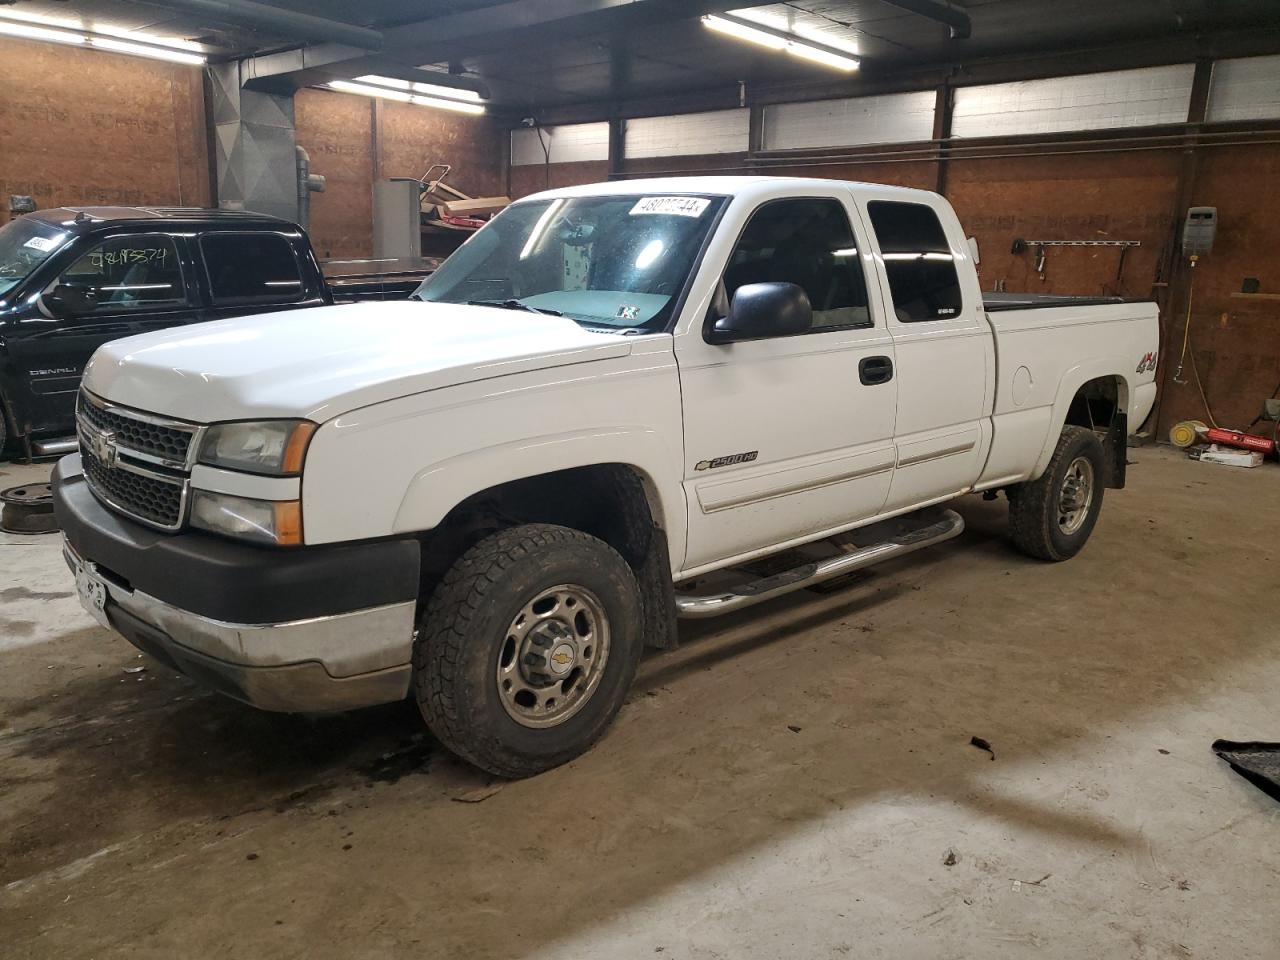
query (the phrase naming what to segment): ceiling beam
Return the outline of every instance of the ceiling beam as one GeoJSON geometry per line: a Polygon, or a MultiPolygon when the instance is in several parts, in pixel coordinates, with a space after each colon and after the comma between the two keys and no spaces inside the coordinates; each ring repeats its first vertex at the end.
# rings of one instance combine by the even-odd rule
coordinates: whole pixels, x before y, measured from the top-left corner
{"type": "MultiPolygon", "coordinates": [[[[339,42],[251,58],[242,74],[248,85],[263,87],[299,87],[372,73],[388,74],[393,66],[402,72],[426,63],[453,62],[480,54],[526,49],[532,44],[554,44],[569,38],[611,33],[641,25],[695,19],[705,14],[763,5],[768,0],[509,0],[494,5],[390,27],[381,32],[383,57],[371,56],[357,44],[339,42]]],[[[163,4],[176,7],[230,5],[233,0],[179,0],[163,4]]],[[[236,6],[249,0],[234,0],[236,6]]]]}
{"type": "Polygon", "coordinates": [[[213,22],[272,33],[290,41],[316,41],[348,45],[366,51],[379,50],[383,43],[383,33],[347,22],[329,19],[248,0],[139,0],[147,5],[188,14],[213,22]]]}
{"type": "Polygon", "coordinates": [[[946,25],[950,28],[952,39],[968,39],[972,31],[970,17],[966,12],[942,0],[881,0],[888,4],[946,25]]]}

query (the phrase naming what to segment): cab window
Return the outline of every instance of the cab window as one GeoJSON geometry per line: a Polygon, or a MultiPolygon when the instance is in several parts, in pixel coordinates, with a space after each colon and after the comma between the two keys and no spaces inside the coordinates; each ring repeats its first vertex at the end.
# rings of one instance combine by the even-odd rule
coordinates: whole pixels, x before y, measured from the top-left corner
{"type": "Polygon", "coordinates": [[[900,322],[922,322],[950,319],[961,314],[962,297],[953,255],[936,212],[926,204],[892,201],[870,201],[868,211],[881,250],[896,315],[900,322]]]}
{"type": "Polygon", "coordinates": [[[725,291],[731,303],[734,292],[742,285],[765,282],[789,282],[805,290],[813,310],[812,332],[871,326],[865,281],[858,250],[844,206],[837,199],[807,198],[769,201],[754,212],[732,254],[724,276],[725,291]]]}
{"type": "Polygon", "coordinates": [[[200,242],[214,305],[261,303],[293,303],[302,299],[305,291],[302,275],[290,241],[279,233],[210,233],[202,236],[200,242]]]}
{"type": "Polygon", "coordinates": [[[180,305],[188,302],[178,250],[172,237],[161,235],[131,235],[114,237],[93,246],[58,277],[53,292],[72,314],[103,314],[180,305]]]}

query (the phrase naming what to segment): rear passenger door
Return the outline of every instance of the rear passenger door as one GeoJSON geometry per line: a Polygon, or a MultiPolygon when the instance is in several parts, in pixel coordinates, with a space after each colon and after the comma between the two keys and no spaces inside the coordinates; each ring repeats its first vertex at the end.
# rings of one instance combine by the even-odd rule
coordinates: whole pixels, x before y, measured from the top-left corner
{"type": "Polygon", "coordinates": [[[208,300],[207,317],[212,319],[314,306],[325,303],[323,291],[317,288],[318,279],[312,270],[303,270],[289,237],[276,232],[214,231],[203,234],[197,241],[204,266],[202,272],[208,300]]]}
{"type": "Polygon", "coordinates": [[[977,479],[991,442],[989,412],[994,381],[994,347],[968,245],[949,209],[925,195],[908,200],[888,187],[880,197],[875,190],[859,191],[859,207],[873,234],[874,256],[896,354],[898,399],[895,433],[896,466],[885,510],[895,510],[947,498],[968,489],[977,479]]]}
{"type": "Polygon", "coordinates": [[[690,520],[685,570],[709,566],[787,542],[808,539],[878,513],[888,492],[894,457],[893,436],[896,383],[893,373],[893,346],[874,287],[869,299],[866,279],[870,258],[851,220],[850,194],[837,186],[814,185],[814,196],[763,199],[738,222],[728,217],[720,229],[738,236],[726,262],[719,265],[724,291],[709,320],[724,315],[738,286],[762,282],[791,282],[805,290],[813,308],[813,328],[806,334],[724,344],[707,343],[703,323],[677,338],[685,432],[685,486],[690,520]]]}

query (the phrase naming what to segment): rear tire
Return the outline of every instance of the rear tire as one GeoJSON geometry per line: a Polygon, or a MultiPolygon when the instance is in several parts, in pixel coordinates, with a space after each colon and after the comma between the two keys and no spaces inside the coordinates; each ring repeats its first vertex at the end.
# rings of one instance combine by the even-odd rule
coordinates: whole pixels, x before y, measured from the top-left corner
{"type": "Polygon", "coordinates": [[[1026,555],[1047,561],[1058,562],[1069,559],[1081,550],[1092,532],[1102,506],[1106,467],[1103,446],[1094,432],[1083,427],[1067,426],[1063,431],[1049,465],[1039,478],[1011,487],[1008,492],[1010,504],[1009,519],[1011,537],[1016,547],[1026,555]]]}
{"type": "Polygon", "coordinates": [[[635,674],[642,648],[640,605],[634,574],[619,554],[601,540],[570,528],[532,523],[503,530],[480,541],[457,559],[433,594],[421,622],[414,653],[415,692],[421,712],[432,732],[447,748],[487,772],[510,778],[529,777],[582,755],[604,733],[621,706],[635,674]]]}

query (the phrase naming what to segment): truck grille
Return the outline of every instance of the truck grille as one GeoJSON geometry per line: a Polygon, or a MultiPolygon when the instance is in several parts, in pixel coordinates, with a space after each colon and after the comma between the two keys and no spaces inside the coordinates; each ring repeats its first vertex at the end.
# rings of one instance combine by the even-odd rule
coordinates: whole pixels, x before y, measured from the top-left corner
{"type": "Polygon", "coordinates": [[[179,478],[169,479],[123,467],[118,463],[112,467],[107,467],[82,445],[81,457],[86,479],[91,490],[108,505],[121,512],[166,529],[176,529],[182,525],[186,484],[179,478]]]}
{"type": "Polygon", "coordinates": [[[136,452],[177,464],[186,465],[196,427],[174,422],[165,422],[160,419],[129,413],[110,405],[81,389],[78,407],[78,418],[99,433],[111,433],[120,445],[136,452]]]}
{"type": "Polygon", "coordinates": [[[146,524],[166,530],[179,530],[185,521],[190,465],[196,454],[202,427],[114,406],[82,389],[77,409],[77,432],[85,477],[91,491],[109,507],[146,524]]]}

